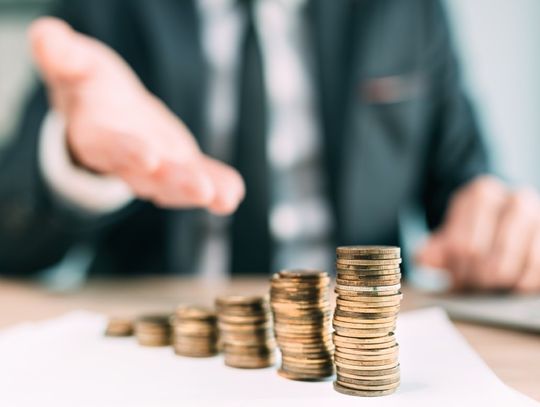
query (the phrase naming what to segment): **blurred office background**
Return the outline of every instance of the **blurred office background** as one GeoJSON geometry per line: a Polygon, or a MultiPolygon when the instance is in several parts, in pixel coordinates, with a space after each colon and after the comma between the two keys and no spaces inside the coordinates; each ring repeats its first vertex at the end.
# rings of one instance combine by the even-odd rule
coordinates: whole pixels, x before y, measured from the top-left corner
{"type": "MultiPolygon", "coordinates": [[[[494,156],[494,162],[501,173],[516,182],[533,184],[540,188],[540,75],[540,0],[445,0],[454,31],[455,41],[461,58],[465,82],[476,105],[478,115],[494,156]]],[[[29,22],[54,0],[0,0],[0,148],[5,143],[18,119],[23,101],[32,79],[32,72],[25,32],[29,22]]]]}

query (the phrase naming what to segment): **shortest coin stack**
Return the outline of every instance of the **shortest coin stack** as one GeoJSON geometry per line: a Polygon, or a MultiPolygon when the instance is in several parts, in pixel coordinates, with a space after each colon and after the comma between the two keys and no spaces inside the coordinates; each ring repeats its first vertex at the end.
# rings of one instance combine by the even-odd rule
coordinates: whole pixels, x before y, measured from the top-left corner
{"type": "Polygon", "coordinates": [[[111,317],[108,322],[108,324],[105,333],[106,336],[115,337],[122,337],[129,336],[133,335],[133,320],[128,318],[111,317]]]}
{"type": "Polygon", "coordinates": [[[356,396],[382,396],[395,392],[400,383],[400,373],[398,357],[398,347],[394,334],[396,320],[402,296],[400,289],[400,251],[399,247],[375,246],[348,246],[337,248],[336,267],[337,271],[336,290],[337,296],[333,324],[334,329],[335,361],[338,379],[334,382],[334,387],[338,392],[356,396]]]}
{"type": "Polygon", "coordinates": [[[270,312],[267,299],[260,296],[227,296],[216,299],[216,306],[218,317],[218,325],[220,338],[223,348],[226,366],[239,368],[264,368],[275,364],[275,343],[273,336],[270,312]]]}
{"type": "Polygon", "coordinates": [[[204,308],[192,306],[179,306],[175,313],[173,321],[173,345],[175,353],[179,355],[193,357],[209,357],[217,354],[217,329],[215,313],[204,308]]]}
{"type": "Polygon", "coordinates": [[[319,380],[326,377],[332,376],[334,372],[332,359],[333,347],[330,331],[330,321],[331,315],[329,299],[329,290],[330,278],[326,272],[314,270],[285,270],[273,275],[271,282],[271,305],[274,318],[276,339],[282,355],[282,365],[278,372],[283,377],[294,380],[319,380]]]}
{"type": "Polygon", "coordinates": [[[140,345],[145,346],[167,346],[171,344],[171,334],[170,315],[147,315],[138,318],[135,324],[135,335],[140,345]]]}

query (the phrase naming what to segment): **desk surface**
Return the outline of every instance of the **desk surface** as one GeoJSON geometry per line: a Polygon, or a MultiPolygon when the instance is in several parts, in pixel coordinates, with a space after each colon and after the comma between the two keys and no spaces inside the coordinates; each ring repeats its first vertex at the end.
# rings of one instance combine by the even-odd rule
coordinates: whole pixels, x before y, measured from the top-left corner
{"type": "MultiPolygon", "coordinates": [[[[179,279],[154,278],[122,281],[98,281],[90,283],[83,289],[75,293],[65,294],[52,294],[36,286],[0,280],[0,328],[24,321],[37,320],[53,317],[74,309],[86,309],[113,315],[136,315],[140,313],[173,310],[178,303],[193,303],[210,306],[217,295],[228,293],[266,293],[269,283],[260,279],[244,279],[227,282],[209,284],[202,281],[179,279]]],[[[540,336],[536,335],[456,322],[456,326],[472,346],[496,374],[508,385],[540,402],[540,336]]],[[[405,289],[402,309],[406,310],[424,306],[429,298],[422,294],[411,289],[405,289]]]]}

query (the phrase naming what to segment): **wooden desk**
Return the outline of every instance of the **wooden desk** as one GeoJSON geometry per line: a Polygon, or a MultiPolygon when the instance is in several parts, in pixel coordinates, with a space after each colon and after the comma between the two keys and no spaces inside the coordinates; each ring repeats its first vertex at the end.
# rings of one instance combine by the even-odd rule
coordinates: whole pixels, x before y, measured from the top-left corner
{"type": "MultiPolygon", "coordinates": [[[[97,281],[91,283],[81,291],[69,294],[52,294],[37,286],[0,280],[0,328],[24,321],[37,320],[53,317],[74,309],[86,309],[108,314],[125,315],[134,315],[145,312],[172,310],[180,302],[211,305],[216,295],[226,293],[265,293],[268,288],[268,282],[260,279],[245,279],[217,284],[211,284],[193,280],[154,278],[148,279],[117,281],[97,281]]],[[[532,398],[540,401],[540,336],[536,335],[474,325],[460,322],[454,324],[490,367],[505,383],[532,398]]],[[[428,298],[410,289],[405,289],[403,306],[404,310],[422,307],[428,298]]]]}

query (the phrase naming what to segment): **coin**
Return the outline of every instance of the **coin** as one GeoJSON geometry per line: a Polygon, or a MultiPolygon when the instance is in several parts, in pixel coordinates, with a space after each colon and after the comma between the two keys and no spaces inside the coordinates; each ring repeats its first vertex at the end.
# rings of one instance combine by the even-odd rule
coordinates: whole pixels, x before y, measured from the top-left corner
{"type": "Polygon", "coordinates": [[[326,272],[315,270],[298,270],[284,270],[274,274],[271,279],[270,300],[273,314],[276,339],[282,354],[282,364],[278,373],[283,377],[294,380],[320,380],[333,374],[332,354],[334,347],[330,336],[331,318],[329,295],[330,278],[326,272]]]}
{"type": "Polygon", "coordinates": [[[391,260],[400,258],[400,254],[378,253],[368,253],[364,254],[360,253],[338,253],[336,256],[337,259],[361,260],[391,260]]]}
{"type": "Polygon", "coordinates": [[[334,383],[334,388],[341,393],[359,396],[377,396],[392,393],[399,385],[400,380],[399,363],[399,348],[395,340],[394,331],[402,297],[401,291],[400,249],[396,247],[364,246],[339,247],[336,251],[336,264],[337,276],[335,288],[336,297],[336,307],[332,321],[334,332],[332,336],[334,344],[334,359],[338,378],[334,383]]]}
{"type": "Polygon", "coordinates": [[[272,327],[270,310],[267,298],[263,296],[247,296],[235,295],[216,298],[217,317],[218,321],[217,326],[224,353],[225,365],[232,367],[250,369],[270,367],[275,363],[275,341],[272,327]]]}
{"type": "Polygon", "coordinates": [[[383,370],[393,368],[399,365],[398,360],[381,361],[377,361],[381,363],[365,362],[364,364],[354,363],[349,363],[345,360],[341,360],[335,359],[335,365],[338,367],[342,367],[351,370],[369,371],[370,370],[383,370]]]}
{"type": "Polygon", "coordinates": [[[401,259],[379,260],[348,259],[339,258],[335,260],[337,265],[349,265],[372,266],[390,266],[388,265],[398,266],[402,261],[401,259]]]}
{"type": "Polygon", "coordinates": [[[143,346],[168,346],[171,342],[171,334],[170,315],[166,314],[155,314],[151,315],[145,315],[138,318],[135,323],[135,335],[139,344],[143,346]]]}
{"type": "Polygon", "coordinates": [[[218,331],[216,323],[216,316],[213,310],[197,306],[184,304],[177,307],[172,323],[173,327],[173,341],[172,341],[174,352],[178,355],[192,357],[209,357],[218,353],[218,331]]]}
{"type": "Polygon", "coordinates": [[[365,391],[382,391],[395,390],[398,386],[400,381],[399,379],[393,382],[382,385],[363,385],[355,383],[351,383],[351,381],[343,381],[338,378],[336,381],[341,386],[356,390],[365,391]]]}
{"type": "Polygon", "coordinates": [[[105,336],[116,337],[124,337],[133,335],[134,327],[134,321],[129,318],[111,317],[108,322],[107,327],[105,332],[105,336]]]}
{"type": "Polygon", "coordinates": [[[346,292],[350,291],[355,292],[382,292],[395,291],[400,289],[402,285],[398,284],[383,286],[355,286],[336,284],[336,290],[338,290],[346,292]]]}
{"type": "Polygon", "coordinates": [[[353,245],[349,246],[340,246],[336,248],[336,255],[349,254],[388,254],[395,255],[399,257],[401,252],[400,248],[395,246],[374,245],[370,246],[368,245],[364,246],[353,245]]]}

